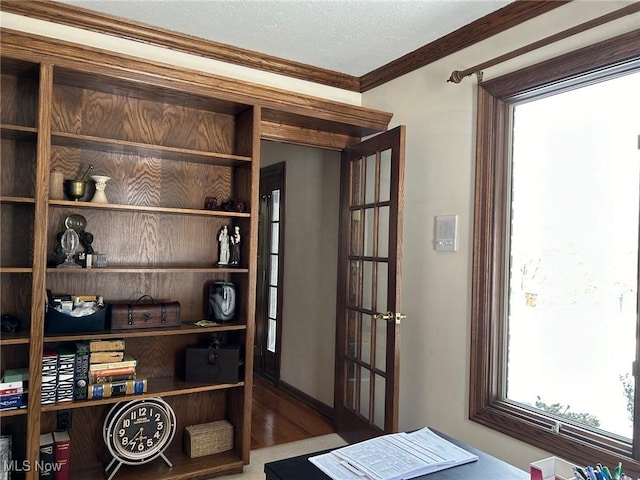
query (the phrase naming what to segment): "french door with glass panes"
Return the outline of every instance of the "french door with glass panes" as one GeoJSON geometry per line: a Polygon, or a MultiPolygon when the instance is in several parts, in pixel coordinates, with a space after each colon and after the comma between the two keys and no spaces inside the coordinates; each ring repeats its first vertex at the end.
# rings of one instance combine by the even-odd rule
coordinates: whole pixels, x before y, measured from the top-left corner
{"type": "Polygon", "coordinates": [[[398,430],[399,364],[399,344],[400,324],[403,316],[400,312],[400,266],[402,247],[402,228],[405,126],[399,126],[392,130],[378,135],[345,150],[342,155],[340,228],[336,328],[336,368],[334,397],[334,413],[338,432],[349,441],[356,441],[382,433],[390,433],[398,430]]]}
{"type": "Polygon", "coordinates": [[[282,305],[282,274],[284,238],[284,195],[285,163],[281,163],[261,169],[258,249],[258,267],[254,351],[254,372],[275,384],[279,381],[282,305]]]}

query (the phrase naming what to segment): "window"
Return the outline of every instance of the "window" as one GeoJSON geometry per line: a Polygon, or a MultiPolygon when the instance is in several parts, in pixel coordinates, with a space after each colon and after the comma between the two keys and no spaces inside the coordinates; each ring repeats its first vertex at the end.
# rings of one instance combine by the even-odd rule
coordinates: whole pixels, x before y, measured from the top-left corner
{"type": "Polygon", "coordinates": [[[639,123],[640,61],[637,50],[638,32],[633,32],[479,85],[473,278],[470,413],[471,419],[567,459],[584,464],[625,462],[625,472],[640,476],[640,418],[633,419],[633,411],[640,411],[635,401],[632,362],[637,359],[638,303],[638,249],[640,177],[639,123]],[[614,120],[598,106],[610,107],[615,103],[622,107],[614,120]],[[620,135],[627,137],[626,146],[621,145],[620,135]]]}

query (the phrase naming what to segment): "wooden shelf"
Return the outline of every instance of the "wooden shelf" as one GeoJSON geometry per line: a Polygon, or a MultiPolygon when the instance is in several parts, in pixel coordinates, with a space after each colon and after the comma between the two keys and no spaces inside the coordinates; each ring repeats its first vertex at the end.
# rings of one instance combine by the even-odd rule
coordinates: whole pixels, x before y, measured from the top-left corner
{"type": "Polygon", "coordinates": [[[22,331],[15,333],[2,333],[0,337],[0,346],[13,345],[24,345],[30,343],[29,331],[22,331]]]}
{"type": "Polygon", "coordinates": [[[246,330],[246,324],[233,322],[222,324],[218,326],[198,327],[194,325],[184,323],[178,327],[174,327],[150,329],[135,329],[113,330],[107,330],[99,332],[85,333],[46,335],[44,339],[45,343],[66,342],[73,342],[81,340],[91,340],[117,338],[151,337],[172,335],[188,335],[213,332],[232,331],[237,331],[246,330]]]}
{"type": "Polygon", "coordinates": [[[27,408],[25,407],[26,408],[21,408],[5,410],[0,410],[0,419],[3,418],[18,416],[27,414],[27,408]]]}
{"type": "Polygon", "coordinates": [[[35,199],[31,197],[25,197],[9,196],[4,195],[0,196],[0,203],[15,204],[33,204],[35,203],[35,199]]]}
{"type": "Polygon", "coordinates": [[[47,268],[47,274],[60,273],[69,274],[94,274],[117,273],[138,273],[142,274],[149,273],[185,273],[189,274],[200,273],[210,274],[229,273],[240,273],[245,274],[250,271],[245,268],[219,268],[212,266],[158,266],[154,267],[142,266],[111,266],[102,268],[47,268]]]}
{"type": "Polygon", "coordinates": [[[30,267],[0,267],[0,274],[15,273],[21,273],[28,274],[32,273],[33,269],[30,267]]]}
{"type": "Polygon", "coordinates": [[[61,132],[52,132],[52,143],[59,146],[119,154],[140,155],[178,161],[235,167],[251,163],[251,157],[209,152],[180,148],[157,145],[84,135],[61,132]]]}
{"type": "Polygon", "coordinates": [[[166,207],[140,206],[136,205],[106,204],[79,201],[61,200],[49,200],[50,207],[69,207],[87,209],[140,212],[169,214],[180,215],[190,215],[216,217],[224,217],[249,218],[251,213],[230,212],[226,211],[193,209],[166,207]]]}
{"type": "Polygon", "coordinates": [[[92,407],[97,405],[112,404],[127,400],[155,397],[162,396],[160,397],[187,395],[195,393],[243,387],[244,383],[243,381],[233,384],[210,384],[187,382],[171,378],[150,378],[148,381],[148,392],[143,394],[135,395],[116,396],[107,398],[86,400],[79,400],[48,405],[42,405],[41,409],[43,412],[60,410],[92,407]]]}
{"type": "Polygon", "coordinates": [[[9,124],[0,124],[0,133],[3,138],[7,138],[17,140],[36,141],[37,137],[37,129],[33,127],[9,124]]]}
{"type": "MultiPolygon", "coordinates": [[[[176,435],[171,446],[165,453],[173,465],[170,469],[162,459],[158,458],[147,464],[132,466],[123,465],[115,476],[115,480],[135,480],[144,479],[165,480],[184,480],[188,478],[209,478],[224,474],[238,473],[242,471],[243,463],[241,457],[233,450],[213,455],[194,458],[190,458],[179,448],[183,437],[176,435]]],[[[98,478],[104,478],[104,471],[98,468],[86,469],[79,471],[74,471],[72,465],[71,476],[75,480],[94,480],[98,478]]]]}

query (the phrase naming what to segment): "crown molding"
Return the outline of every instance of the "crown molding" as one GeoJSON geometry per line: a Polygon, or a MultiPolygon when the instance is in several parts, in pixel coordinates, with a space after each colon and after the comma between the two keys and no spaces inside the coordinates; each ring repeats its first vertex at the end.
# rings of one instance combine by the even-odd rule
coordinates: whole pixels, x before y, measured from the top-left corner
{"type": "Polygon", "coordinates": [[[568,3],[573,0],[517,0],[512,3],[449,34],[360,77],[360,91],[364,92],[445,57],[547,12],[568,3]]]}
{"type": "Polygon", "coordinates": [[[364,92],[433,62],[567,3],[572,0],[517,0],[498,10],[375,70],[360,77],[353,76],[236,47],[168,30],[70,5],[49,0],[1,0],[0,10],[11,13],[146,43],[190,54],[291,77],[359,93],[364,92]]]}

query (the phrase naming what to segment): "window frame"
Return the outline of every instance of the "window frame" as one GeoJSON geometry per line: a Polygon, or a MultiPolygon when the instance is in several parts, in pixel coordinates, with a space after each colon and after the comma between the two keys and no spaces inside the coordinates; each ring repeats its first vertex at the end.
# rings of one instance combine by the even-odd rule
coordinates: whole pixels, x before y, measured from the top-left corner
{"type": "MultiPolygon", "coordinates": [[[[510,127],[514,103],[568,90],[603,77],[640,68],[640,29],[569,53],[480,84],[477,99],[477,133],[472,276],[471,337],[469,415],[471,420],[571,461],[587,465],[597,462],[614,465],[622,460],[627,474],[640,476],[640,415],[636,416],[633,430],[634,444],[562,421],[561,433],[552,433],[556,423],[550,416],[503,398],[504,384],[503,365],[506,358],[503,324],[506,320],[506,293],[503,287],[508,276],[506,252],[508,246],[509,218],[506,209],[511,203],[509,187],[511,138],[510,127]]],[[[637,387],[634,402],[635,411],[640,413],[640,393],[637,387]]],[[[636,341],[636,358],[640,358],[640,341],[636,341]]],[[[638,371],[633,372],[638,385],[638,371]]]]}

